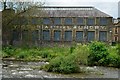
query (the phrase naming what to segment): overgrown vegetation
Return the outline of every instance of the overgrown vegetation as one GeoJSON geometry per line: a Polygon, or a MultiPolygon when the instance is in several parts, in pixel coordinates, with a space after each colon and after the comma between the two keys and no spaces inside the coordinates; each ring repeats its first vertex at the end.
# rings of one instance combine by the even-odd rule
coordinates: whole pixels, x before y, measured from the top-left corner
{"type": "Polygon", "coordinates": [[[42,66],[42,70],[43,69],[49,72],[55,72],[68,74],[69,73],[74,73],[79,72],[81,71],[79,67],[79,65],[83,65],[96,66],[94,65],[101,66],[109,66],[116,67],[120,68],[120,44],[118,44],[115,46],[111,46],[104,44],[106,43],[98,42],[92,42],[87,45],[83,44],[77,44],[70,47],[66,46],[60,47],[54,46],[56,47],[36,47],[32,48],[28,47],[19,47],[7,46],[2,48],[3,56],[3,58],[11,58],[27,60],[44,60],[49,61],[49,64],[42,66]]]}

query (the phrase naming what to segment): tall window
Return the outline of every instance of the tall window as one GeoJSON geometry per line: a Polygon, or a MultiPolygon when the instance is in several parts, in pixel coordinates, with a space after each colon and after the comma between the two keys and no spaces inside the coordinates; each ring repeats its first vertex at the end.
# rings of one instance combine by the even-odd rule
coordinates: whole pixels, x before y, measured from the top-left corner
{"type": "Polygon", "coordinates": [[[87,37],[88,41],[94,41],[95,39],[95,32],[93,31],[88,31],[88,39],[87,37]]]}
{"type": "Polygon", "coordinates": [[[100,25],[107,25],[107,19],[105,18],[100,18],[100,25]]]}
{"type": "Polygon", "coordinates": [[[76,41],[83,41],[83,31],[76,31],[76,41]]]}
{"type": "Polygon", "coordinates": [[[72,31],[65,31],[65,36],[64,34],[65,38],[64,36],[65,41],[72,41],[72,31]]]}
{"type": "Polygon", "coordinates": [[[118,34],[118,29],[119,28],[115,27],[115,34],[118,34]]]}
{"type": "Polygon", "coordinates": [[[100,31],[99,34],[99,40],[102,41],[107,41],[107,32],[105,31],[100,31]]]}
{"type": "Polygon", "coordinates": [[[50,31],[48,30],[43,30],[43,40],[50,40],[50,31]]]}
{"type": "Polygon", "coordinates": [[[65,18],[65,25],[71,25],[72,23],[72,18],[65,18]]]}
{"type": "Polygon", "coordinates": [[[60,25],[61,23],[61,18],[54,18],[54,24],[56,25],[60,25]]]}
{"type": "Polygon", "coordinates": [[[62,31],[56,30],[54,32],[54,41],[60,41],[61,37],[61,32],[62,31]]]}
{"type": "Polygon", "coordinates": [[[118,41],[118,37],[114,36],[116,37],[114,37],[115,41],[118,41]]]}
{"type": "Polygon", "coordinates": [[[38,30],[36,30],[32,32],[32,40],[34,40],[34,41],[39,39],[39,35],[38,32],[39,34],[38,30]]]}
{"type": "Polygon", "coordinates": [[[12,39],[18,41],[20,38],[20,34],[17,30],[13,30],[12,35],[12,39]]]}
{"type": "Polygon", "coordinates": [[[22,30],[22,40],[28,40],[29,39],[28,30],[24,30],[23,32],[22,30]]]}
{"type": "Polygon", "coordinates": [[[48,18],[44,18],[43,20],[43,24],[50,24],[50,19],[48,18]]]}
{"type": "Polygon", "coordinates": [[[87,21],[87,25],[95,25],[95,19],[93,18],[88,18],[87,21]]]}
{"type": "Polygon", "coordinates": [[[77,24],[79,25],[83,25],[84,23],[84,19],[82,18],[77,18],[77,24]]]}

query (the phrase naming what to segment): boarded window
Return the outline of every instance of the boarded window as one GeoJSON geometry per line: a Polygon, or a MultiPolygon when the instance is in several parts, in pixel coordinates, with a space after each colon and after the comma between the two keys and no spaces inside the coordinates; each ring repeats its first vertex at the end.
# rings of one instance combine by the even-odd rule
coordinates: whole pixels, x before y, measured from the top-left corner
{"type": "Polygon", "coordinates": [[[60,41],[61,37],[61,32],[62,31],[56,30],[54,32],[54,41],[60,41]]]}
{"type": "Polygon", "coordinates": [[[77,18],[77,24],[83,25],[84,23],[84,19],[82,18],[77,18]]]}
{"type": "Polygon", "coordinates": [[[38,32],[39,34],[38,30],[36,30],[32,32],[32,40],[35,41],[39,39],[39,35],[38,32]]]}
{"type": "Polygon", "coordinates": [[[50,40],[50,31],[48,30],[43,30],[43,40],[50,40]]]}
{"type": "Polygon", "coordinates": [[[65,33],[64,37],[65,41],[72,41],[72,31],[65,31],[65,33]]]}
{"type": "Polygon", "coordinates": [[[87,21],[87,25],[95,25],[95,19],[93,18],[88,18],[87,21]]]}
{"type": "Polygon", "coordinates": [[[50,19],[48,18],[44,18],[43,20],[43,24],[50,24],[50,19]]]}
{"type": "Polygon", "coordinates": [[[12,32],[13,36],[12,35],[13,40],[14,40],[18,41],[20,38],[20,34],[17,30],[13,30],[13,34],[12,32]]]}
{"type": "Polygon", "coordinates": [[[89,42],[92,41],[96,40],[95,39],[95,32],[93,31],[88,31],[88,38],[87,38],[89,42]]]}
{"type": "Polygon", "coordinates": [[[107,19],[105,18],[100,18],[100,25],[107,25],[107,19]]]}
{"type": "Polygon", "coordinates": [[[54,18],[54,24],[56,25],[61,24],[61,19],[59,18],[54,18]]]}
{"type": "Polygon", "coordinates": [[[105,31],[100,31],[99,34],[99,40],[102,41],[107,41],[107,32],[105,31]]]}
{"type": "Polygon", "coordinates": [[[28,40],[29,39],[28,30],[24,30],[23,32],[22,30],[22,40],[28,40]]]}
{"type": "Polygon", "coordinates": [[[83,41],[83,31],[76,31],[76,41],[83,41]]]}
{"type": "Polygon", "coordinates": [[[65,18],[65,25],[71,25],[72,23],[72,18],[65,18]]]}

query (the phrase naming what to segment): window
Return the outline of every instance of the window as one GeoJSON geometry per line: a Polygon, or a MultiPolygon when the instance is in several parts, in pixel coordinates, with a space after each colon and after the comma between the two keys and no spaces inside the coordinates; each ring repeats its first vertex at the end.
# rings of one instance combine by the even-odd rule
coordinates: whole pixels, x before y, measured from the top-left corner
{"type": "Polygon", "coordinates": [[[99,34],[99,40],[102,41],[107,41],[107,32],[105,31],[100,31],[99,34]]]}
{"type": "Polygon", "coordinates": [[[39,34],[38,30],[36,30],[32,32],[32,40],[34,40],[34,41],[39,39],[39,37],[38,32],[39,34]]]}
{"type": "Polygon", "coordinates": [[[65,31],[65,36],[64,34],[65,38],[64,36],[65,41],[72,41],[72,31],[65,31]]]}
{"type": "Polygon", "coordinates": [[[28,20],[29,19],[25,18],[22,17],[18,19],[19,21],[20,26],[21,25],[25,25],[28,24],[28,20]]]}
{"type": "Polygon", "coordinates": [[[31,19],[32,23],[33,24],[39,24],[38,18],[33,18],[31,19]]]}
{"type": "Polygon", "coordinates": [[[28,32],[28,30],[24,30],[23,32],[22,30],[22,40],[28,40],[29,39],[28,35],[29,37],[28,32]]]}
{"type": "Polygon", "coordinates": [[[61,24],[61,19],[59,18],[54,18],[54,24],[56,25],[61,24]]]}
{"type": "Polygon", "coordinates": [[[95,37],[95,32],[93,31],[88,31],[88,39],[87,37],[88,41],[94,41],[95,37]]]}
{"type": "Polygon", "coordinates": [[[107,19],[105,18],[100,18],[100,25],[107,25],[107,19]]]}
{"type": "Polygon", "coordinates": [[[65,18],[65,25],[71,25],[72,23],[72,18],[65,18]]]}
{"type": "Polygon", "coordinates": [[[50,31],[48,30],[43,30],[43,40],[50,40],[50,31]]]}
{"type": "Polygon", "coordinates": [[[20,34],[17,30],[13,30],[12,37],[12,39],[18,41],[20,38],[20,34]]]}
{"type": "Polygon", "coordinates": [[[54,41],[60,41],[61,37],[61,32],[62,31],[56,30],[54,32],[54,41]]]}
{"type": "Polygon", "coordinates": [[[116,26],[115,30],[115,34],[118,34],[118,28],[116,26]]]}
{"type": "Polygon", "coordinates": [[[44,18],[43,20],[43,24],[50,24],[50,19],[48,18],[44,18]]]}
{"type": "Polygon", "coordinates": [[[116,42],[117,40],[118,42],[118,37],[114,37],[116,42]]]}
{"type": "Polygon", "coordinates": [[[76,31],[76,41],[83,41],[83,31],[76,31]]]}
{"type": "Polygon", "coordinates": [[[82,24],[80,25],[84,24],[84,19],[82,18],[77,18],[77,24],[82,24]]]}
{"type": "Polygon", "coordinates": [[[95,25],[95,19],[93,18],[88,18],[87,21],[87,25],[95,25]]]}

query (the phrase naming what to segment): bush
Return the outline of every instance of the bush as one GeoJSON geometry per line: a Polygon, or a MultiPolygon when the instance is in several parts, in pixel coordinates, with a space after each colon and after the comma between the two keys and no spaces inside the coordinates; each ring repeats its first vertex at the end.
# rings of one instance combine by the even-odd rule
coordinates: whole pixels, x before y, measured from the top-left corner
{"type": "Polygon", "coordinates": [[[88,60],[89,65],[106,65],[108,64],[103,61],[106,60],[106,58],[108,55],[109,54],[107,48],[106,44],[101,42],[93,42],[89,44],[90,54],[88,60]]]}
{"type": "Polygon", "coordinates": [[[17,48],[12,47],[14,46],[8,45],[10,46],[3,47],[2,50],[4,54],[3,53],[3,57],[12,57],[13,56],[16,49],[17,48]]]}
{"type": "Polygon", "coordinates": [[[43,68],[47,71],[50,72],[54,72],[65,73],[65,74],[79,72],[80,71],[79,68],[79,66],[75,59],[75,56],[71,55],[67,56],[63,56],[57,57],[51,60],[50,62],[51,63],[47,65],[43,68]]]}
{"type": "Polygon", "coordinates": [[[78,63],[87,65],[88,57],[90,52],[89,51],[89,47],[86,45],[78,44],[75,48],[73,52],[73,54],[76,58],[78,62],[78,63]]]}

